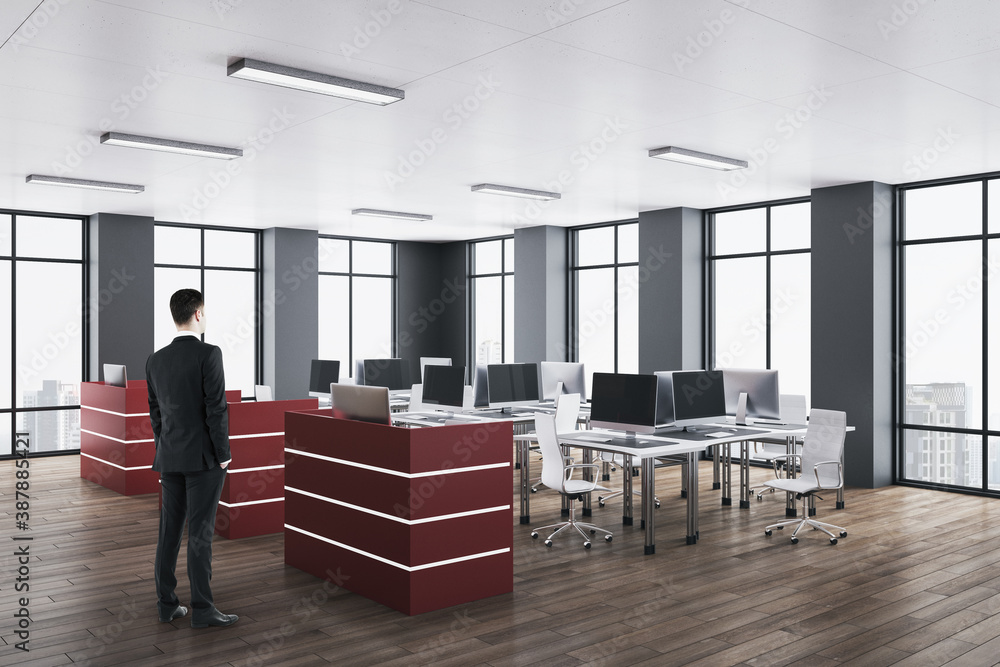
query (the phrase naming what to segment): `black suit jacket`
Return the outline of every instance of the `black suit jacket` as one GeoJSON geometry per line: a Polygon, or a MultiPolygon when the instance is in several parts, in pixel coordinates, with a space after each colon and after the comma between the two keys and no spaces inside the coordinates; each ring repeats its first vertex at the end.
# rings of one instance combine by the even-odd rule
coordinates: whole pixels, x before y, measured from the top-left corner
{"type": "Polygon", "coordinates": [[[210,469],[231,458],[228,433],[228,421],[222,353],[219,347],[205,343],[193,336],[183,335],[151,355],[145,364],[150,414],[155,441],[155,456],[152,468],[159,472],[190,472],[210,469]]]}

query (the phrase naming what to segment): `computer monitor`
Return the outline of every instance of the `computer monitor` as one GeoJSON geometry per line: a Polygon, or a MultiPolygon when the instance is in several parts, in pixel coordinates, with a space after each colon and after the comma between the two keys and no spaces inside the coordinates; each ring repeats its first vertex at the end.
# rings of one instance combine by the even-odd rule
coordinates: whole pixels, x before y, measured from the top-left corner
{"type": "Polygon", "coordinates": [[[452,366],[452,358],[434,357],[420,357],[419,360],[420,364],[421,380],[423,383],[424,375],[424,370],[427,365],[445,366],[452,366]]]}
{"type": "Polygon", "coordinates": [[[541,361],[540,366],[540,372],[543,398],[547,400],[553,400],[557,398],[558,383],[562,382],[562,393],[568,394],[579,393],[582,401],[586,400],[586,387],[584,367],[584,363],[568,362],[557,362],[541,361]]]}
{"type": "Polygon", "coordinates": [[[722,371],[724,382],[727,414],[736,416],[736,424],[746,424],[746,419],[781,420],[781,404],[777,370],[763,369],[725,369],[722,371]]]}
{"type": "Polygon", "coordinates": [[[338,418],[355,420],[387,425],[391,424],[389,401],[389,390],[384,387],[331,383],[330,390],[333,417],[338,418]]]}
{"type": "Polygon", "coordinates": [[[410,380],[409,363],[400,358],[386,358],[382,359],[363,359],[363,383],[358,383],[366,386],[385,387],[392,393],[411,390],[412,384],[410,380]]]}
{"type": "Polygon", "coordinates": [[[487,366],[487,374],[488,380],[487,387],[489,408],[502,408],[537,404],[539,400],[538,383],[538,366],[534,363],[516,363],[512,364],[491,364],[487,366]]]}
{"type": "Polygon", "coordinates": [[[475,373],[473,381],[473,406],[476,408],[484,408],[489,406],[488,381],[487,365],[478,364],[475,368],[475,373]]]}
{"type": "Polygon", "coordinates": [[[672,380],[672,371],[657,371],[654,374],[657,379],[656,418],[656,423],[658,427],[672,426],[674,422],[672,380]]]}
{"type": "Polygon", "coordinates": [[[637,374],[605,373],[598,372],[593,374],[590,424],[595,427],[622,430],[626,432],[626,437],[635,437],[636,433],[654,433],[656,428],[657,377],[653,375],[637,374]]]}
{"type": "Polygon", "coordinates": [[[329,397],[329,388],[331,384],[339,382],[339,374],[340,364],[339,360],[325,360],[313,359],[311,363],[309,389],[309,397],[325,398],[329,397]]]}
{"type": "Polygon", "coordinates": [[[104,382],[105,385],[125,388],[127,385],[127,375],[125,365],[108,364],[103,364],[104,382]]]}
{"type": "Polygon", "coordinates": [[[723,376],[721,371],[696,370],[698,371],[673,371],[672,376],[672,386],[674,413],[674,424],[679,427],[687,427],[702,424],[716,423],[725,420],[726,412],[726,402],[723,376]]]}
{"type": "Polygon", "coordinates": [[[422,386],[422,403],[436,405],[445,408],[454,408],[461,410],[463,406],[465,387],[465,366],[428,365],[424,370],[422,386]]]}

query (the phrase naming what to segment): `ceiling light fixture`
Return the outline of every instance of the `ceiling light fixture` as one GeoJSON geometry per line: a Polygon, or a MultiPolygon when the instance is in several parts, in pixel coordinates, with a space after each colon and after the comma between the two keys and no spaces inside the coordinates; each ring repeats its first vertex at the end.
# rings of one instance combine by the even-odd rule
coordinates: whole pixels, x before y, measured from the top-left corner
{"type": "Polygon", "coordinates": [[[224,147],[128,134],[113,132],[106,132],[99,138],[102,144],[154,150],[203,157],[209,157],[229,160],[243,157],[243,149],[224,147]]]}
{"type": "Polygon", "coordinates": [[[721,170],[734,170],[748,167],[747,161],[695,151],[673,146],[668,146],[649,150],[649,157],[653,157],[682,163],[721,170]]]}
{"type": "Polygon", "coordinates": [[[428,221],[433,219],[432,215],[410,213],[390,211],[374,209],[361,208],[352,210],[352,215],[356,215],[374,217],[380,217],[412,221],[428,221]]]}
{"type": "Polygon", "coordinates": [[[491,194],[510,196],[540,200],[557,200],[562,198],[560,193],[528,189],[508,186],[493,184],[478,184],[471,187],[472,192],[481,192],[491,194]]]}
{"type": "Polygon", "coordinates": [[[405,91],[378,85],[246,58],[235,62],[227,68],[227,76],[275,85],[380,105],[386,105],[404,99],[405,91]]]}
{"type": "Polygon", "coordinates": [[[128,193],[135,194],[144,192],[144,186],[129,184],[48,176],[32,174],[26,177],[26,183],[54,185],[87,189],[128,193]]]}

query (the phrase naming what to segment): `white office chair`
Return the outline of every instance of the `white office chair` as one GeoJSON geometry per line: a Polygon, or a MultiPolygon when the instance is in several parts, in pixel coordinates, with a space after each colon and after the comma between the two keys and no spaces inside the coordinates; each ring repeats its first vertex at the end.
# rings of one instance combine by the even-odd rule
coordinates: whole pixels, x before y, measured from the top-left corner
{"type": "Polygon", "coordinates": [[[422,401],[422,384],[412,384],[407,412],[419,412],[424,411],[428,408],[426,406],[422,401]]]}
{"type": "MultiPolygon", "coordinates": [[[[556,398],[555,415],[555,425],[557,434],[577,430],[581,401],[581,394],[575,393],[573,394],[561,394],[556,398]]],[[[531,493],[537,492],[538,487],[544,483],[539,476],[531,487],[531,493]]],[[[530,433],[527,437],[536,442],[537,438],[530,433]]],[[[572,457],[566,457],[569,463],[573,462],[572,457]]]]}
{"type": "MultiPolygon", "coordinates": [[[[770,536],[774,529],[782,529],[786,526],[797,524],[791,536],[791,543],[798,543],[798,533],[804,526],[808,525],[829,535],[831,544],[837,544],[837,537],[847,537],[847,532],[844,528],[809,518],[809,498],[819,492],[825,490],[836,491],[844,486],[842,457],[846,432],[846,412],[814,409],[810,413],[808,426],[801,455],[795,454],[789,456],[799,459],[802,473],[798,478],[768,480],[765,485],[779,490],[793,493],[802,500],[802,518],[784,521],[765,527],[765,535],[770,536]]],[[[790,458],[788,456],[775,457],[775,468],[779,459],[790,458]]]]}
{"type": "Polygon", "coordinates": [[[606,542],[611,542],[613,538],[611,531],[600,528],[593,524],[577,521],[575,517],[575,501],[584,495],[596,490],[608,490],[596,484],[596,476],[600,468],[599,464],[567,464],[557,438],[557,432],[554,416],[546,413],[535,413],[535,428],[543,459],[542,482],[567,497],[568,501],[569,517],[567,521],[540,527],[531,532],[531,538],[537,539],[540,531],[555,529],[544,541],[546,546],[551,547],[553,537],[571,527],[584,537],[584,548],[591,548],[591,535],[598,532],[603,533],[606,542]],[[575,469],[592,468],[594,477],[593,481],[571,478],[575,469]]]}
{"type": "MultiPolygon", "coordinates": [[[[805,425],[807,422],[806,395],[780,394],[779,399],[779,414],[782,422],[786,424],[798,424],[805,425]]],[[[754,456],[756,460],[773,464],[774,456],[787,454],[788,447],[784,438],[763,438],[754,441],[754,456]]],[[[756,489],[757,500],[762,501],[765,490],[774,493],[774,488],[764,488],[756,489]]],[[[802,443],[802,437],[795,437],[794,442],[793,453],[797,453],[802,443]]],[[[775,478],[781,478],[780,467],[774,466],[775,478]]],[[[748,492],[750,496],[754,495],[755,489],[751,488],[748,492]]]]}
{"type": "Polygon", "coordinates": [[[255,385],[254,391],[255,401],[259,402],[266,401],[273,401],[273,395],[270,385],[255,385]]]}

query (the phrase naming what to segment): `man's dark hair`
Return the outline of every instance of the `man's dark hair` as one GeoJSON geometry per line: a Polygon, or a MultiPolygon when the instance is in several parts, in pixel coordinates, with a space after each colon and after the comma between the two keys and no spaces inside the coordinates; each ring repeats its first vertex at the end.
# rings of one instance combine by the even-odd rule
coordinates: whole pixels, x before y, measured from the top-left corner
{"type": "Polygon", "coordinates": [[[171,296],[170,303],[170,311],[175,324],[179,325],[187,323],[194,316],[195,312],[203,307],[204,301],[200,291],[193,289],[180,289],[171,296]]]}

